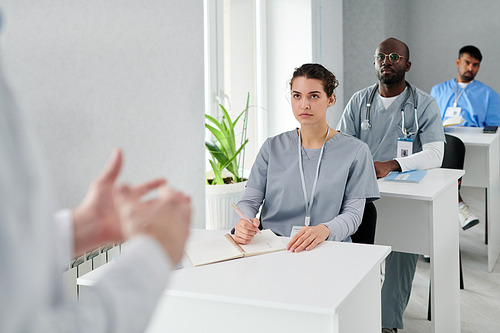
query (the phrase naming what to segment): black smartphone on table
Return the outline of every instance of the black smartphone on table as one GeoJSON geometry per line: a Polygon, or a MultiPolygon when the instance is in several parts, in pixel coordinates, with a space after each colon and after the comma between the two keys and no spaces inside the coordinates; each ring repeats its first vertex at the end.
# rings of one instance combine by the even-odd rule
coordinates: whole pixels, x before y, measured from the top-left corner
{"type": "Polygon", "coordinates": [[[484,126],[483,131],[483,133],[496,133],[498,126],[484,126]]]}

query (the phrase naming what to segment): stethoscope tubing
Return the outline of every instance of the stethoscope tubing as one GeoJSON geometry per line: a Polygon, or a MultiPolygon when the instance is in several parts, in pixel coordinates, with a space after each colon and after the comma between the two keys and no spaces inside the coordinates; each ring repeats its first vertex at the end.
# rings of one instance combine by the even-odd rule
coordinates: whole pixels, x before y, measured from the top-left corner
{"type": "MultiPolygon", "coordinates": [[[[418,133],[419,127],[418,123],[417,108],[417,103],[414,91],[410,84],[405,80],[407,88],[411,91],[406,96],[400,107],[402,115],[402,131],[405,137],[405,138],[414,134],[418,133]],[[407,132],[405,126],[404,128],[405,123],[404,116],[404,107],[409,97],[411,93],[414,107],[415,118],[416,130],[415,132],[407,132]]],[[[366,115],[364,120],[361,125],[361,129],[366,131],[371,129],[370,118],[370,109],[373,102],[374,96],[377,91],[379,84],[377,83],[371,92],[368,101],[366,105],[366,115]]]]}

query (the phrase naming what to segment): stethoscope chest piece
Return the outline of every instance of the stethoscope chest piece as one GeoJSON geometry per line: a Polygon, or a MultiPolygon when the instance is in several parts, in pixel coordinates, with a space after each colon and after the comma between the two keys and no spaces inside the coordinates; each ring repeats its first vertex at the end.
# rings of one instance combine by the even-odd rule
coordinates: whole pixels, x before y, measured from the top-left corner
{"type": "Polygon", "coordinates": [[[366,119],[362,122],[361,127],[361,129],[365,131],[369,130],[371,128],[371,124],[370,124],[368,119],[366,119]]]}

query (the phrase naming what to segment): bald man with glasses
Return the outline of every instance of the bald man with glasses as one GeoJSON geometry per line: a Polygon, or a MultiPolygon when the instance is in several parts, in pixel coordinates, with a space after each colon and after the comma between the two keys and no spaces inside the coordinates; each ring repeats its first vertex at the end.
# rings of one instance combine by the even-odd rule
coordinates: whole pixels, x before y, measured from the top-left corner
{"type": "MultiPolygon", "coordinates": [[[[348,103],[336,130],[355,136],[368,144],[373,157],[377,177],[385,177],[392,171],[405,171],[437,168],[441,166],[444,149],[444,134],[439,109],[435,100],[428,94],[405,81],[405,75],[411,68],[409,48],[406,44],[394,38],[388,38],[376,48],[374,64],[377,83],[354,94],[348,103]]],[[[418,255],[393,251],[386,259],[386,272],[382,292],[382,332],[395,332],[399,329],[403,329],[403,314],[409,301],[418,255]]]]}

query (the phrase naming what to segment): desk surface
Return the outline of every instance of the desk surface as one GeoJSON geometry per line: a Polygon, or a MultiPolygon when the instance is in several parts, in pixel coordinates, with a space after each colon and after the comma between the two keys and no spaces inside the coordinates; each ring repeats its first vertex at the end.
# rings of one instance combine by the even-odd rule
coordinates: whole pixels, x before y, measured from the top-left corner
{"type": "Polygon", "coordinates": [[[497,136],[500,135],[499,130],[495,133],[483,133],[483,128],[473,127],[446,127],[444,129],[445,133],[459,137],[466,145],[477,146],[490,146],[497,136]]]}
{"type": "Polygon", "coordinates": [[[392,181],[387,181],[383,178],[378,180],[379,189],[381,196],[408,199],[430,201],[434,200],[439,195],[452,183],[456,183],[458,178],[464,175],[464,170],[456,170],[437,168],[429,170],[420,183],[412,183],[392,181]]]}
{"type": "MultiPolygon", "coordinates": [[[[247,305],[325,314],[336,314],[339,308],[347,297],[372,269],[380,264],[390,252],[390,247],[336,242],[324,242],[313,250],[296,253],[285,251],[239,259],[193,268],[187,257],[183,258],[184,268],[173,271],[166,293],[170,295],[247,305]]],[[[92,285],[107,268],[112,265],[107,264],[77,279],[79,285],[92,285]]],[[[223,235],[226,231],[214,230],[192,229],[190,239],[195,240],[204,237],[223,235]]]]}

